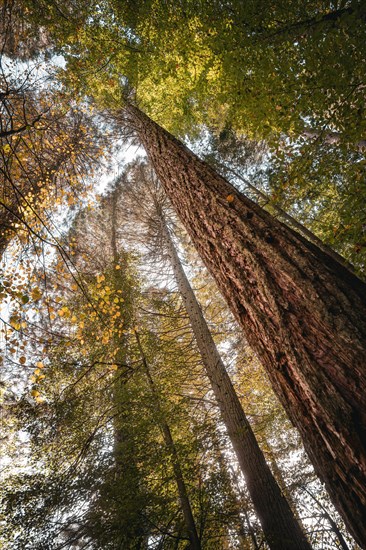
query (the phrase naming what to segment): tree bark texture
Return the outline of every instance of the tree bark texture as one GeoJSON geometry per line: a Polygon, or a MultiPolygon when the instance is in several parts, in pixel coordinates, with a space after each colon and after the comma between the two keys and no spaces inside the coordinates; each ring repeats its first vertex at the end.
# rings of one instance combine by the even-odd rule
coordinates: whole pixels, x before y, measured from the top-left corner
{"type": "Polygon", "coordinates": [[[189,318],[192,329],[213,391],[220,409],[221,414],[246,482],[247,487],[267,541],[272,550],[311,549],[289,505],[279,487],[271,471],[257,442],[217,348],[192,288],[185,273],[164,219],[161,217],[161,229],[177,285],[189,318]]]}
{"type": "Polygon", "coordinates": [[[344,267],[244,196],[181,143],[136,108],[129,105],[124,112],[124,120],[133,127],[146,150],[153,166],[190,237],[245,333],[249,343],[257,353],[266,369],[274,389],[292,421],[301,433],[305,447],[317,473],[324,483],[336,507],[344,519],[349,530],[362,547],[366,548],[366,323],[365,315],[366,286],[344,267]]]}
{"type": "Polygon", "coordinates": [[[242,177],[239,173],[228,166],[222,165],[224,169],[241,181],[259,197],[257,198],[264,200],[266,204],[270,204],[273,209],[285,223],[297,231],[307,239],[314,244],[324,252],[343,265],[349,270],[354,271],[353,266],[338,253],[325,243],[311,231],[301,223],[275,203],[271,201],[271,198],[262,191],[254,186],[247,178],[242,177]]]}

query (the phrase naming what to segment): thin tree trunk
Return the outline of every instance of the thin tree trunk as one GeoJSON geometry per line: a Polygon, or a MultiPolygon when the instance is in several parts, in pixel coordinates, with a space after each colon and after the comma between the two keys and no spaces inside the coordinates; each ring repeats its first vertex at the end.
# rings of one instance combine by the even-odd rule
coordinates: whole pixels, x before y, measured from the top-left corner
{"type": "Polygon", "coordinates": [[[340,547],[344,550],[350,550],[350,549],[344,537],[337,524],[327,510],[317,498],[307,488],[303,487],[303,490],[309,494],[309,495],[316,503],[323,512],[323,516],[329,523],[333,532],[337,538],[340,547]]]}
{"type": "Polygon", "coordinates": [[[144,369],[152,396],[156,412],[158,413],[159,421],[160,426],[166,447],[171,457],[174,475],[178,490],[179,498],[187,532],[190,540],[192,550],[201,550],[201,545],[196,526],[182,471],[180,465],[178,454],[174,442],[169,425],[165,419],[162,411],[160,402],[147,360],[143,350],[138,332],[134,331],[144,369]]]}
{"type": "Polygon", "coordinates": [[[117,240],[117,199],[116,201],[117,195],[115,190],[111,195],[110,199],[111,203],[110,205],[111,209],[111,246],[112,254],[114,265],[118,264],[119,258],[117,240]]]}
{"type": "MultiPolygon", "coordinates": [[[[127,507],[132,506],[136,497],[141,503],[141,475],[135,453],[136,447],[134,439],[131,435],[131,424],[130,413],[131,395],[127,381],[117,370],[114,375],[112,397],[116,413],[113,418],[113,451],[116,481],[121,490],[121,499],[127,503],[127,507]]],[[[115,360],[117,364],[126,364],[131,362],[130,352],[130,337],[128,333],[131,329],[133,316],[133,289],[128,277],[128,259],[125,251],[119,251],[117,235],[117,193],[113,191],[107,199],[106,209],[108,222],[109,246],[105,251],[109,263],[113,261],[113,268],[119,263],[121,270],[113,270],[112,278],[114,291],[123,290],[124,301],[119,303],[119,308],[123,322],[123,335],[114,334],[114,344],[117,349],[115,360]]],[[[134,532],[134,541],[137,548],[143,548],[149,534],[142,523],[141,529],[134,532]]]]}
{"type": "Polygon", "coordinates": [[[255,550],[260,550],[260,546],[257,541],[256,535],[253,527],[251,523],[249,515],[247,511],[247,505],[244,493],[240,485],[238,477],[232,465],[228,468],[226,460],[222,452],[221,447],[216,433],[213,438],[213,442],[217,451],[217,458],[221,472],[229,477],[230,487],[233,499],[235,503],[237,516],[239,520],[238,531],[238,535],[243,544],[244,549],[248,540],[248,533],[255,550]],[[239,514],[243,514],[248,532],[245,530],[239,514]]]}
{"type": "Polygon", "coordinates": [[[324,482],[336,507],[359,544],[366,548],[366,358],[366,286],[350,272],[301,236],[285,226],[239,192],[171,135],[134,107],[128,105],[122,117],[136,131],[150,158],[152,164],[170,199],[195,246],[245,332],[248,342],[256,351],[267,371],[274,389],[295,426],[299,429],[306,449],[317,473],[324,482]]]}
{"type": "MultiPolygon", "coordinates": [[[[239,489],[238,504],[239,505],[240,505],[244,515],[245,520],[251,540],[253,544],[253,548],[256,550],[260,550],[260,546],[258,543],[254,528],[253,527],[248,513],[246,508],[245,503],[244,495],[241,489],[239,489]]],[[[233,472],[235,477],[233,478],[237,480],[237,475],[233,472]]]]}
{"type": "Polygon", "coordinates": [[[257,443],[256,439],[229,377],[224,364],[214,342],[198,302],[186,276],[162,214],[161,219],[161,229],[163,237],[173,270],[175,279],[189,318],[192,328],[207,374],[220,409],[221,415],[238,459],[242,471],[256,512],[261,523],[267,542],[272,550],[307,549],[311,548],[293,513],[276,482],[257,443]]]}

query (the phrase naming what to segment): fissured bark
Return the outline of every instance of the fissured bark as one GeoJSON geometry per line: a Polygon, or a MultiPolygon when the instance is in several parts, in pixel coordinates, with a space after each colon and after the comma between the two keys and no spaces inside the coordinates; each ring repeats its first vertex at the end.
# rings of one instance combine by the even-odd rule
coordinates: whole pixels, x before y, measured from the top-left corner
{"type": "Polygon", "coordinates": [[[258,354],[267,371],[274,389],[292,421],[301,433],[304,444],[317,473],[323,481],[334,503],[350,531],[361,546],[366,547],[366,291],[365,285],[344,267],[234,189],[228,182],[171,135],[134,107],[130,106],[125,109],[125,116],[136,131],[149,156],[150,160],[168,195],[206,265],[220,288],[236,318],[243,328],[249,343],[258,354]]]}

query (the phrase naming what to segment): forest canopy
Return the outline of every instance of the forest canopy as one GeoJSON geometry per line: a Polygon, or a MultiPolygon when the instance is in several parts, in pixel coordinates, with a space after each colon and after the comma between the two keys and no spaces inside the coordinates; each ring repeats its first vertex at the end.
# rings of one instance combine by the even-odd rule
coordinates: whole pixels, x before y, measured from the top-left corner
{"type": "Polygon", "coordinates": [[[365,113],[366,7],[361,0],[334,2],[263,0],[238,1],[82,0],[3,0],[0,5],[0,256],[1,341],[0,388],[2,413],[0,466],[4,485],[0,501],[1,548],[18,549],[251,549],[292,550],[366,548],[366,372],[365,266],[366,256],[366,132],[365,113]]]}

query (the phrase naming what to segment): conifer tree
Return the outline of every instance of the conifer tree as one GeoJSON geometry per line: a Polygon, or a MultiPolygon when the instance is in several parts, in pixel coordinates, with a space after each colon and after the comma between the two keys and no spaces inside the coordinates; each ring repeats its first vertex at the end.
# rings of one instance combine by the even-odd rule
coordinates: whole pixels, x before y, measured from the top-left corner
{"type": "MultiPolygon", "coordinates": [[[[139,206],[145,220],[145,227],[141,227],[145,235],[150,234],[150,240],[161,244],[156,254],[168,257],[179,292],[188,316],[202,360],[225,425],[246,482],[256,512],[260,520],[267,542],[271,549],[311,548],[305,536],[271,472],[259,447],[249,422],[244,412],[226,369],[225,365],[219,353],[193,290],[185,273],[169,230],[164,208],[166,200],[158,184],[147,177],[148,167],[136,165],[130,190],[130,204],[134,207],[140,193],[148,198],[147,203],[140,202],[139,206]]],[[[137,203],[135,207],[135,219],[139,219],[139,211],[137,203]]],[[[123,184],[121,190],[123,194],[123,184]]]]}
{"type": "Polygon", "coordinates": [[[135,107],[129,105],[122,117],[135,131],[148,153],[150,160],[174,207],[200,255],[227,301],[232,312],[245,331],[248,341],[263,362],[275,391],[292,421],[301,433],[305,447],[319,477],[323,480],[336,507],[359,544],[366,545],[366,501],[365,390],[366,380],[363,366],[366,356],[365,285],[345,268],[289,228],[283,225],[237,191],[210,167],[200,160],[176,139],[135,107]]]}

